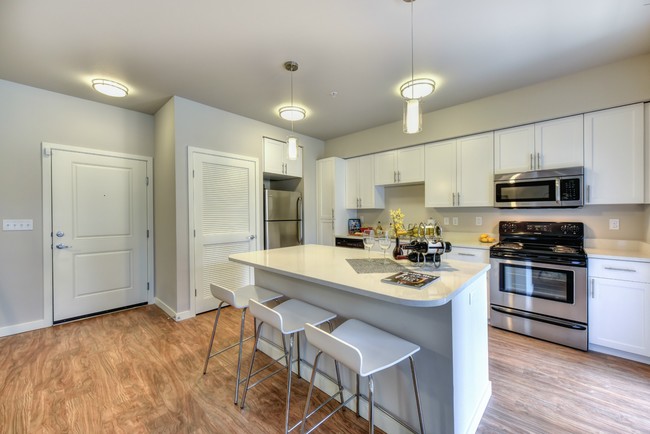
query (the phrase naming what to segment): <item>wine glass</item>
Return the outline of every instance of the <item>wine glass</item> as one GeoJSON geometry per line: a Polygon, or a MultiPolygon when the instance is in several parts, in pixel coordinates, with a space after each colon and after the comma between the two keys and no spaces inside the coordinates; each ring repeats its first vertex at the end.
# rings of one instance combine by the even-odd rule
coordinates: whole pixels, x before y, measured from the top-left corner
{"type": "Polygon", "coordinates": [[[391,244],[391,239],[388,233],[387,232],[380,235],[377,237],[379,246],[382,249],[383,253],[383,263],[386,264],[386,251],[390,248],[391,244]]]}
{"type": "Polygon", "coordinates": [[[375,238],[375,234],[374,230],[365,230],[363,234],[363,240],[364,248],[365,246],[368,250],[368,258],[370,255],[370,250],[374,244],[375,238]]]}

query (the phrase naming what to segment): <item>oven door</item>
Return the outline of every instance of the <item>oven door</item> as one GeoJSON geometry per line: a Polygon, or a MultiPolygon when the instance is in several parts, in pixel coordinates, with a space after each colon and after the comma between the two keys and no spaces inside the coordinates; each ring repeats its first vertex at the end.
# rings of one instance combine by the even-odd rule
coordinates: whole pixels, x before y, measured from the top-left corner
{"type": "Polygon", "coordinates": [[[586,267],[575,267],[556,264],[537,263],[533,261],[492,258],[490,274],[490,304],[586,324],[587,320],[587,280],[586,267]]]}

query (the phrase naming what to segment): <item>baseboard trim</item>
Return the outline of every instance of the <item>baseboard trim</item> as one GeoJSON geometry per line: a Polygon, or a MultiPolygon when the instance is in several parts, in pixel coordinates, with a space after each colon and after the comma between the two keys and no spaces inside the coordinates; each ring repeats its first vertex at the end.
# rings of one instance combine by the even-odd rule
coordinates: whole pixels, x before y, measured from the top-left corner
{"type": "Polygon", "coordinates": [[[188,319],[196,316],[189,310],[181,312],[177,312],[161,300],[159,298],[155,298],[155,304],[161,309],[169,316],[176,321],[180,321],[188,319]]]}
{"type": "Polygon", "coordinates": [[[51,327],[53,323],[43,320],[35,321],[13,325],[2,327],[0,327],[0,337],[12,335],[44,328],[51,327]]]}

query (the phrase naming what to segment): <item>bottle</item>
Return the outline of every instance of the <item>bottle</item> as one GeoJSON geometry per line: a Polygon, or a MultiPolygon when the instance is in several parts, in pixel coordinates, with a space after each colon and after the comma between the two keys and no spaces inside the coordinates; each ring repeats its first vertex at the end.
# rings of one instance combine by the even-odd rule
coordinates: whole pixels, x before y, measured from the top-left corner
{"type": "Polygon", "coordinates": [[[378,221],[377,226],[375,232],[377,236],[382,235],[383,233],[383,229],[380,221],[378,221]]]}

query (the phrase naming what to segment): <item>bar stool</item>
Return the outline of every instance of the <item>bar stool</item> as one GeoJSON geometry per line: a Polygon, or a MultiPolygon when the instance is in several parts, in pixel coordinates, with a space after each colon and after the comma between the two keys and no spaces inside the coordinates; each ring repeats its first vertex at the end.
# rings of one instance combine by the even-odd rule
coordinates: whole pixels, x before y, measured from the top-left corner
{"type": "Polygon", "coordinates": [[[218,355],[231,348],[239,345],[239,351],[237,367],[234,403],[238,403],[242,355],[242,347],[244,342],[252,338],[253,336],[244,338],[244,334],[246,311],[249,305],[249,301],[254,300],[263,303],[280,298],[282,295],[273,291],[254,285],[248,285],[234,290],[230,290],[218,285],[210,284],[211,294],[216,298],[220,300],[215,319],[209,346],[205,361],[203,374],[206,374],[209,360],[213,357],[218,355]],[[239,341],[232,344],[212,354],[213,344],[220,316],[222,306],[226,303],[235,308],[242,310],[239,341]]]}
{"type": "MultiPolygon", "coordinates": [[[[301,433],[305,433],[307,419],[318,411],[338,393],[333,395],[310,414],[309,406],[314,385],[317,364],[321,354],[326,353],[356,373],[356,392],[334,410],[321,420],[307,432],[311,432],[344,407],[354,398],[356,398],[356,411],[359,416],[359,376],[368,377],[368,408],[369,433],[374,433],[373,411],[374,407],[374,385],[373,374],[384,370],[408,358],[410,363],[420,428],[420,432],[424,434],[424,428],[413,355],[420,350],[419,346],[379,329],[358,320],[350,319],[335,329],[332,333],[328,333],[310,324],[305,324],[305,333],[309,343],[319,349],[314,361],[310,384],[302,420],[301,433]]],[[[339,380],[339,390],[341,385],[339,380]]]]}
{"type": "MultiPolygon", "coordinates": [[[[254,300],[250,301],[250,312],[258,321],[255,344],[248,374],[241,401],[241,408],[244,409],[247,391],[268,378],[285,369],[287,370],[287,390],[285,420],[285,434],[299,426],[299,422],[289,429],[289,417],[293,359],[294,336],[304,330],[305,324],[308,322],[316,326],[328,322],[331,330],[331,320],[335,318],[336,314],[295,299],[290,299],[272,308],[262,305],[254,300]],[[281,332],[286,366],[275,371],[250,386],[249,383],[252,376],[264,370],[267,366],[253,373],[253,368],[256,352],[261,334],[261,328],[264,323],[281,332]],[[289,347],[287,348],[285,338],[288,334],[289,338],[289,347]]],[[[298,375],[300,378],[300,347],[298,338],[298,375]]],[[[337,369],[338,380],[340,384],[340,377],[337,369]]]]}

